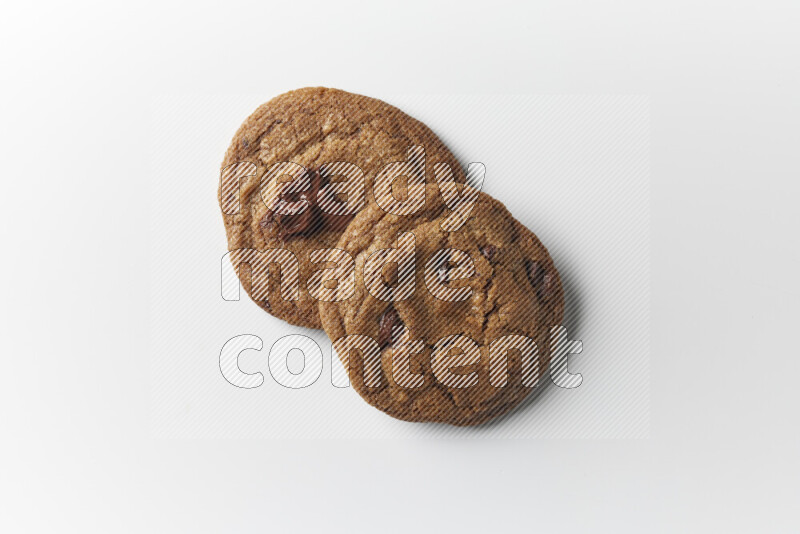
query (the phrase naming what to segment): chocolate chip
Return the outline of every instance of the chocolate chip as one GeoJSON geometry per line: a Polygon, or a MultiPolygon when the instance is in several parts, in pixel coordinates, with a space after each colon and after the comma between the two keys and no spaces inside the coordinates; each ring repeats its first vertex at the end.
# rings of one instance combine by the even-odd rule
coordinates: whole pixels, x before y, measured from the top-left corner
{"type": "MultiPolygon", "coordinates": [[[[261,227],[276,232],[279,238],[315,232],[327,228],[343,231],[355,215],[350,214],[338,215],[328,213],[320,209],[318,202],[318,198],[321,187],[329,183],[329,177],[325,176],[316,167],[307,170],[310,182],[309,188],[303,191],[295,191],[284,193],[281,198],[287,202],[307,201],[302,212],[295,214],[277,214],[274,207],[270,207],[270,210],[260,223],[261,227]]],[[[330,191],[324,190],[323,196],[331,195],[330,191]]],[[[323,198],[323,203],[328,203],[323,198]]]]}
{"type": "Polygon", "coordinates": [[[555,276],[550,273],[544,274],[542,287],[538,295],[541,299],[547,300],[551,297],[554,291],[555,281],[555,276]]]}
{"type": "Polygon", "coordinates": [[[444,284],[449,282],[449,272],[452,268],[450,262],[450,254],[448,251],[446,254],[442,255],[437,272],[438,279],[440,283],[444,284]]]}
{"type": "MultiPolygon", "coordinates": [[[[336,230],[344,230],[355,215],[353,214],[336,214],[328,213],[332,207],[343,202],[342,200],[338,199],[330,189],[323,189],[321,198],[317,197],[317,205],[320,209],[321,216],[324,223],[327,227],[336,230]],[[319,207],[324,205],[325,209],[319,207]]],[[[319,172],[319,184],[318,189],[330,183],[330,177],[319,172]]]]}
{"type": "MultiPolygon", "coordinates": [[[[320,211],[322,220],[327,227],[336,230],[344,230],[354,217],[354,214],[335,214],[329,213],[320,207],[320,211]]],[[[330,190],[325,189],[322,193],[319,203],[329,209],[328,207],[338,202],[333,196],[330,190]]]]}
{"type": "Polygon", "coordinates": [[[249,148],[249,141],[246,139],[242,139],[241,143],[243,148],[245,149],[245,150],[249,148]]]}
{"type": "Polygon", "coordinates": [[[481,247],[480,251],[483,256],[490,262],[495,255],[497,250],[495,246],[491,245],[488,245],[481,247]]]}
{"type": "Polygon", "coordinates": [[[310,229],[318,229],[317,218],[317,210],[315,204],[316,195],[319,189],[320,179],[318,170],[309,171],[310,186],[307,190],[284,193],[281,198],[285,201],[294,202],[302,201],[306,202],[299,213],[282,214],[275,212],[279,199],[274,200],[267,213],[260,222],[260,226],[265,229],[276,232],[279,239],[306,233],[310,229]]]}
{"type": "Polygon", "coordinates": [[[440,283],[445,284],[449,282],[448,274],[450,269],[448,264],[445,264],[439,267],[437,274],[440,283]]]}
{"type": "Polygon", "coordinates": [[[387,346],[392,340],[392,332],[395,327],[405,327],[397,311],[393,306],[389,306],[382,314],[379,320],[378,343],[381,349],[387,346]]]}
{"type": "Polygon", "coordinates": [[[548,273],[538,261],[527,261],[526,266],[527,276],[539,299],[546,300],[551,296],[554,288],[555,277],[552,273],[548,273]]]}
{"type": "Polygon", "coordinates": [[[540,266],[539,262],[535,261],[528,260],[526,263],[526,270],[527,276],[531,284],[535,288],[541,283],[541,279],[544,273],[540,266]]]}
{"type": "Polygon", "coordinates": [[[318,169],[309,169],[307,172],[310,184],[308,189],[301,191],[296,191],[284,193],[283,198],[284,200],[289,201],[308,200],[311,205],[316,205],[316,200],[322,179],[318,169]]]}
{"type": "Polygon", "coordinates": [[[278,213],[273,210],[267,212],[260,222],[260,226],[265,229],[275,231],[280,239],[304,233],[311,227],[315,217],[313,206],[309,204],[304,207],[302,212],[295,214],[282,214],[278,213]]]}

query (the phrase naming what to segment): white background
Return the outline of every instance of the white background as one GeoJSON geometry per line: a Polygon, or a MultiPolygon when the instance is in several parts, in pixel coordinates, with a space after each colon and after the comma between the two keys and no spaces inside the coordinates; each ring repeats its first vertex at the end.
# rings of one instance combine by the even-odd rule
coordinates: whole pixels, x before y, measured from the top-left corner
{"type": "Polygon", "coordinates": [[[307,530],[326,532],[378,529],[382,531],[523,529],[550,532],[798,531],[799,472],[796,373],[800,370],[792,338],[798,316],[798,118],[798,6],[797,2],[545,2],[523,7],[500,2],[443,4],[406,2],[384,6],[331,2],[226,4],[161,3],[16,3],[6,6],[0,19],[2,214],[4,296],[0,320],[4,368],[0,380],[0,530],[7,532],[191,531],[204,532],[307,530]],[[651,102],[651,438],[640,440],[169,440],[152,438],[149,326],[149,142],[148,103],[154,94],[262,94],[263,87],[321,85],[368,94],[646,94],[651,102]]]}

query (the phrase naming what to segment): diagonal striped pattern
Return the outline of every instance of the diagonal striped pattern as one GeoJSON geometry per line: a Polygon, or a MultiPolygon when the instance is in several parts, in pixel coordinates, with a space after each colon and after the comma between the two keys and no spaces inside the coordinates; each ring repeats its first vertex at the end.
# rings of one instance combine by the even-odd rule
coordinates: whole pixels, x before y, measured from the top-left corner
{"type": "Polygon", "coordinates": [[[422,375],[412,372],[411,367],[411,357],[423,351],[425,347],[423,340],[411,340],[408,331],[403,327],[395,326],[392,331],[391,354],[391,375],[393,382],[403,388],[419,388],[425,386],[425,380],[422,375]]]}
{"type": "MultiPolygon", "coordinates": [[[[356,353],[358,357],[355,362],[356,374],[361,374],[364,385],[369,388],[375,388],[380,386],[382,377],[380,348],[376,340],[366,335],[352,334],[338,339],[332,343],[332,348],[340,359],[345,369],[354,364],[354,359],[350,356],[356,353]]],[[[346,381],[347,373],[344,374],[346,381]]]]}
{"type": "Polygon", "coordinates": [[[489,382],[496,387],[505,387],[509,381],[509,374],[508,363],[510,351],[519,351],[522,368],[521,374],[523,387],[534,387],[538,384],[539,372],[538,349],[534,340],[520,334],[509,334],[493,340],[490,344],[490,371],[489,382]]]}
{"type": "Polygon", "coordinates": [[[310,255],[310,261],[318,267],[323,267],[327,264],[333,264],[333,266],[318,269],[312,273],[306,285],[310,294],[318,301],[335,302],[349,299],[355,293],[355,262],[352,256],[344,250],[338,249],[313,250],[310,255]]]}
{"type": "Polygon", "coordinates": [[[326,163],[320,167],[320,173],[330,179],[329,183],[321,187],[317,196],[317,204],[323,212],[333,215],[353,215],[364,207],[366,200],[366,191],[365,174],[358,166],[347,162],[326,163]]]}
{"type": "Polygon", "coordinates": [[[444,301],[453,302],[462,301],[468,299],[472,293],[472,288],[468,286],[453,288],[446,286],[449,282],[472,277],[475,273],[474,263],[470,255],[466,252],[459,249],[450,248],[437,251],[427,262],[424,273],[424,278],[427,289],[434,297],[444,301]],[[448,268],[448,262],[454,263],[455,267],[448,268]]]}
{"type": "Polygon", "coordinates": [[[551,357],[550,376],[554,384],[565,389],[571,389],[579,387],[582,383],[583,379],[581,374],[571,374],[568,369],[569,356],[582,353],[583,347],[582,340],[569,340],[567,331],[564,326],[559,325],[552,327],[550,339],[551,347],[551,357]]]}
{"type": "Polygon", "coordinates": [[[239,357],[242,352],[246,350],[253,350],[260,351],[263,347],[263,342],[261,338],[255,335],[243,334],[232,338],[225,343],[222,348],[219,359],[220,369],[223,376],[228,382],[237,387],[247,389],[257,388],[262,385],[264,381],[264,377],[261,372],[251,373],[244,373],[239,366],[239,357]]]}
{"type": "Polygon", "coordinates": [[[376,202],[385,212],[397,215],[410,215],[420,210],[425,202],[425,149],[421,146],[415,146],[408,149],[408,161],[389,163],[376,177],[374,183],[374,197],[376,202]],[[399,200],[393,190],[396,179],[406,177],[405,200],[399,200]]]}
{"type": "Polygon", "coordinates": [[[276,266],[280,267],[280,293],[283,300],[294,301],[299,298],[299,265],[296,256],[290,251],[283,249],[269,249],[261,251],[253,249],[236,249],[225,254],[222,259],[222,296],[225,301],[237,301],[240,297],[240,283],[236,273],[246,266],[250,267],[251,274],[250,278],[251,282],[250,294],[254,301],[266,300],[270,289],[270,269],[276,266]]]}
{"type": "Polygon", "coordinates": [[[431,358],[431,368],[436,379],[448,388],[467,388],[476,385],[479,379],[477,372],[473,371],[466,373],[455,374],[451,368],[465,367],[478,363],[481,356],[479,347],[475,341],[466,336],[457,334],[443,338],[436,343],[431,358]],[[457,352],[452,354],[453,350],[457,352]]]}
{"type": "Polygon", "coordinates": [[[295,193],[308,191],[311,187],[311,178],[304,167],[294,162],[279,162],[270,167],[268,171],[262,176],[260,189],[262,198],[265,204],[272,212],[283,215],[297,215],[311,209],[309,200],[304,199],[292,201],[286,200],[286,196],[295,193]]]}
{"type": "Polygon", "coordinates": [[[220,182],[220,190],[221,208],[224,214],[229,215],[234,215],[240,212],[240,184],[242,179],[248,177],[257,175],[257,166],[249,162],[238,162],[227,166],[221,171],[220,182]]]}
{"type": "Polygon", "coordinates": [[[457,231],[467,220],[482,189],[486,173],[485,164],[478,162],[469,163],[466,181],[460,192],[453,175],[453,171],[447,163],[441,162],[434,165],[434,173],[441,194],[446,205],[452,212],[442,223],[442,229],[449,232],[457,231]]]}
{"type": "Polygon", "coordinates": [[[383,301],[397,301],[409,298],[415,290],[416,285],[414,235],[410,232],[404,232],[397,237],[397,244],[395,248],[382,249],[375,252],[365,261],[363,271],[364,284],[372,296],[383,301]],[[385,280],[383,269],[386,264],[397,264],[397,282],[391,285],[385,280]]]}

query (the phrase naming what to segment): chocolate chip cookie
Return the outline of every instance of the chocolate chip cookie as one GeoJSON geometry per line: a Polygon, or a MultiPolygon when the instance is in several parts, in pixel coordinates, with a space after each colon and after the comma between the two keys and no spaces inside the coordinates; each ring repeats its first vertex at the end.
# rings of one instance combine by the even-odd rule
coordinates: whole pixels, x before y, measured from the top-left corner
{"type": "Polygon", "coordinates": [[[266,289],[253,292],[254,268],[240,268],[238,272],[246,290],[264,310],[295,325],[321,328],[316,300],[305,286],[317,268],[308,257],[316,250],[334,247],[356,212],[369,203],[372,184],[377,174],[393,163],[405,162],[432,182],[431,166],[439,161],[449,163],[459,182],[464,180],[463,173],[453,156],[429,128],[391,105],[376,99],[328,88],[304,88],[281,95],[258,108],[243,124],[235,135],[223,161],[219,195],[230,250],[248,249],[258,251],[284,249],[290,253],[281,257],[280,268],[262,269],[266,289]],[[299,292],[281,292],[281,272],[299,278],[299,292]]]}
{"type": "Polygon", "coordinates": [[[351,384],[368,403],[398,419],[466,425],[481,424],[514,408],[545,375],[550,358],[549,329],[562,323],[564,305],[561,281],[549,253],[533,233],[516,220],[500,202],[481,192],[462,226],[454,231],[443,230],[451,214],[436,184],[426,186],[424,207],[412,215],[391,214],[374,202],[357,214],[336,245],[355,259],[353,283],[340,281],[337,290],[351,296],[336,302],[320,302],[321,321],[349,375],[351,384]]]}

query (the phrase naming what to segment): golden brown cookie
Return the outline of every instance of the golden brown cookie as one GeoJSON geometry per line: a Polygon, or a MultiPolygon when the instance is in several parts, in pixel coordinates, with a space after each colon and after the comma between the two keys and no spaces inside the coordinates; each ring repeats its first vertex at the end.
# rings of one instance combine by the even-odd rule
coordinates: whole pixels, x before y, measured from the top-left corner
{"type": "Polygon", "coordinates": [[[563,320],[564,299],[559,275],[547,251],[534,234],[511,216],[501,203],[481,192],[464,225],[452,233],[441,228],[451,212],[444,204],[438,187],[428,184],[424,208],[412,215],[389,214],[374,202],[361,211],[349,225],[337,245],[355,259],[354,284],[339,283],[337,292],[350,297],[337,302],[319,302],[323,326],[348,372],[352,385],[367,402],[397,419],[468,425],[480,424],[509,411],[521,401],[544,376],[550,359],[549,330],[563,320]],[[413,242],[413,259],[409,260],[408,249],[413,242]]]}
{"type": "MultiPolygon", "coordinates": [[[[257,109],[240,127],[225,155],[219,195],[230,250],[247,249],[259,250],[284,249],[293,254],[299,266],[299,290],[294,301],[280,293],[277,269],[269,271],[269,289],[256,300],[265,311],[296,325],[321,328],[317,303],[307,290],[306,283],[317,267],[308,258],[313,251],[335,246],[359,205],[360,190],[364,192],[364,203],[369,201],[372,183],[376,175],[392,162],[409,162],[429,180],[433,180],[432,166],[439,161],[450,164],[458,181],[463,181],[463,174],[454,157],[428,127],[394,107],[379,100],[334,89],[304,88],[280,95],[257,109]],[[424,147],[424,159],[408,154],[411,147],[424,147]]],[[[238,271],[248,293],[253,297],[251,269],[245,268],[238,271]]]]}

